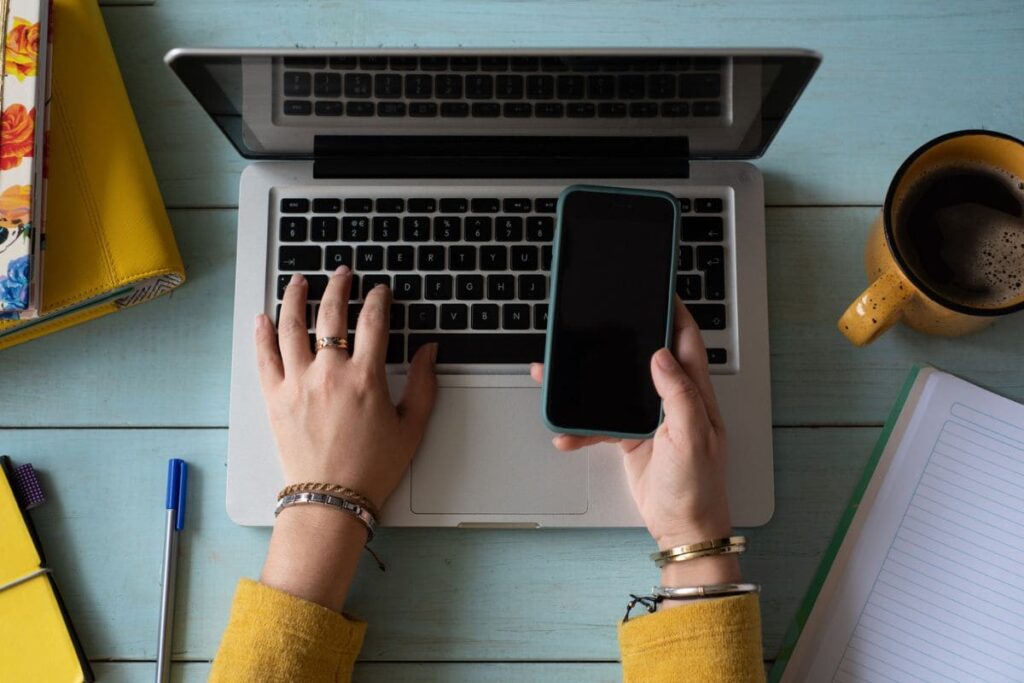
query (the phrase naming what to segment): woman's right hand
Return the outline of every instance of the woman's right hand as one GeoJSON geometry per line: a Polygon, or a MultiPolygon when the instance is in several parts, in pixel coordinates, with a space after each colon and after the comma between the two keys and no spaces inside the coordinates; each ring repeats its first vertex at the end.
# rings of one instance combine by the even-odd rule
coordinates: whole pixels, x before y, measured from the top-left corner
{"type": "MultiPolygon", "coordinates": [[[[600,442],[617,442],[622,450],[629,486],[646,526],[661,549],[730,536],[731,528],[726,492],[726,443],[724,426],[709,375],[705,348],[697,324],[677,296],[675,303],[675,325],[672,348],[658,350],[651,359],[651,372],[655,387],[663,402],[664,419],[652,439],[622,440],[606,437],[555,436],[553,443],[559,450],[573,450],[600,442]]],[[[738,581],[740,571],[734,555],[722,555],[666,565],[662,578],[665,585],[687,585],[738,581]]],[[[534,363],[530,373],[537,382],[543,381],[543,365],[534,363]]]]}

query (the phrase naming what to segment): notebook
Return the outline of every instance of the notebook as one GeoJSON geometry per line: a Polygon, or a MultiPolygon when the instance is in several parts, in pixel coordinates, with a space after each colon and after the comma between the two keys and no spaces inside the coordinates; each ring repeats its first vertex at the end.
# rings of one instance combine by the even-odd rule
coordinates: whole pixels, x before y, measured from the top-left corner
{"type": "Polygon", "coordinates": [[[45,559],[29,517],[19,504],[12,487],[12,476],[9,458],[0,455],[0,586],[10,586],[0,590],[0,682],[46,681],[50,683],[72,683],[93,681],[93,676],[64,607],[51,573],[37,573],[45,566],[45,559]]]}
{"type": "Polygon", "coordinates": [[[772,681],[900,682],[907,681],[1020,681],[1024,675],[1024,407],[931,367],[913,371],[881,437],[853,501],[821,566],[818,577],[787,638],[771,676],[772,681]]]}

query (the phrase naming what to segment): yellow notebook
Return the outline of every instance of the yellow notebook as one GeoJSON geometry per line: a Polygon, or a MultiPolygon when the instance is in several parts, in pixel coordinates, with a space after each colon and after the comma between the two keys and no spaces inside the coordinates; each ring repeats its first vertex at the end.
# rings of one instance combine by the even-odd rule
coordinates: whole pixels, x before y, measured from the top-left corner
{"type": "Polygon", "coordinates": [[[6,456],[0,456],[0,586],[15,584],[0,590],[0,681],[12,683],[43,681],[58,683],[93,681],[93,675],[66,613],[51,573],[35,573],[45,566],[44,558],[29,517],[21,508],[12,488],[10,461],[6,456]]]}
{"type": "Polygon", "coordinates": [[[184,282],[184,270],[162,199],[137,126],[96,0],[53,0],[53,37],[47,195],[41,317],[25,321],[0,321],[0,349],[110,313],[164,294],[184,282]]]}

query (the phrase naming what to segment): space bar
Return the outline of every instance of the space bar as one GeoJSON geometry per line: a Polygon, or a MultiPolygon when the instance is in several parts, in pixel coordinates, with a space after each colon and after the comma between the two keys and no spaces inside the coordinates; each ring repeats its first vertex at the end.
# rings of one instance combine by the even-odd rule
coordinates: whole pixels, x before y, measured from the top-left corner
{"type": "Polygon", "coordinates": [[[504,333],[482,334],[466,334],[410,334],[408,341],[408,356],[410,360],[417,349],[426,343],[439,342],[436,363],[514,364],[543,361],[545,334],[504,333]]]}

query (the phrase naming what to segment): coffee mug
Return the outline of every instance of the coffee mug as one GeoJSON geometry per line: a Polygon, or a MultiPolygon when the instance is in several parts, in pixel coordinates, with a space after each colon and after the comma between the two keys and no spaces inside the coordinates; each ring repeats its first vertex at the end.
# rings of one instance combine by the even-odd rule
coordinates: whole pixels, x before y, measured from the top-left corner
{"type": "Polygon", "coordinates": [[[923,333],[954,337],[981,329],[1001,316],[1024,308],[1024,142],[1008,135],[980,130],[964,130],[941,136],[920,147],[901,165],[890,185],[881,211],[870,231],[864,257],[869,286],[846,310],[838,322],[839,330],[856,346],[868,344],[899,320],[923,333]]]}

